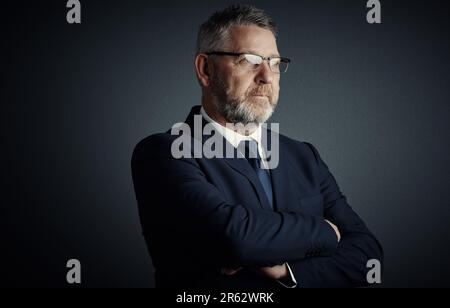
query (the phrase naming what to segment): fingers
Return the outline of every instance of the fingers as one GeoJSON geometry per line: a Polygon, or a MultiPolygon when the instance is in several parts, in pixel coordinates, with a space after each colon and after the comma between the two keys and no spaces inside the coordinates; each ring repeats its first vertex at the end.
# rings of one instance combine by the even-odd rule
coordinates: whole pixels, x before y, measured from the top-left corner
{"type": "Polygon", "coordinates": [[[336,234],[338,239],[338,241],[339,243],[341,239],[341,235],[339,230],[336,225],[335,225],[329,221],[328,220],[324,220],[329,224],[330,224],[331,228],[332,227],[336,234]]]}
{"type": "Polygon", "coordinates": [[[239,272],[242,268],[242,267],[238,268],[222,268],[221,273],[225,275],[230,276],[234,275],[239,272]]]}

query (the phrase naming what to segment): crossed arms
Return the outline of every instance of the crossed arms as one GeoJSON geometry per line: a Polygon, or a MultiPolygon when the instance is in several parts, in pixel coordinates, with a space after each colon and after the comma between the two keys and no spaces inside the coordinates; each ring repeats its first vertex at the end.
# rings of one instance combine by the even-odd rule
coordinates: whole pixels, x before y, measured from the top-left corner
{"type": "MultiPolygon", "coordinates": [[[[229,270],[243,268],[259,268],[261,274],[274,279],[281,279],[286,273],[284,264],[288,262],[300,287],[346,287],[366,285],[366,264],[369,259],[382,259],[382,248],[355,212],[348,205],[327,167],[320,158],[316,150],[311,146],[321,178],[320,184],[325,206],[324,218],[308,215],[298,212],[277,212],[260,209],[248,208],[240,204],[230,204],[218,189],[209,182],[195,159],[173,159],[170,154],[171,139],[163,134],[153,136],[136,147],[132,162],[133,175],[138,202],[141,209],[155,203],[155,200],[167,200],[170,205],[176,204],[206,230],[212,234],[217,234],[221,245],[228,254],[228,263],[222,265],[229,270]],[[166,194],[170,187],[170,195],[166,194]]],[[[201,251],[202,258],[208,259],[208,250],[201,251]]],[[[147,227],[143,224],[144,234],[147,227]]]]}

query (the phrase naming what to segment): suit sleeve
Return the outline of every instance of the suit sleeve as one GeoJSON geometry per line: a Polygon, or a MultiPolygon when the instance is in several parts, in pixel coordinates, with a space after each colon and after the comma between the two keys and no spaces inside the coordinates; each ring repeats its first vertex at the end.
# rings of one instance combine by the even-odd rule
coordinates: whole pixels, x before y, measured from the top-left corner
{"type": "MultiPolygon", "coordinates": [[[[230,252],[230,263],[248,267],[272,266],[283,263],[287,259],[302,259],[314,249],[319,249],[330,254],[337,248],[337,239],[333,230],[323,219],[299,213],[283,213],[264,210],[254,210],[239,204],[230,204],[219,190],[208,181],[195,159],[173,159],[170,153],[170,144],[163,135],[140,143],[133,153],[132,168],[135,190],[139,207],[143,231],[148,243],[152,243],[152,238],[161,237],[161,231],[151,227],[155,224],[161,224],[163,220],[166,232],[179,232],[165,216],[182,216],[189,217],[193,228],[201,228],[207,232],[217,235],[224,252],[230,252]]],[[[195,254],[208,259],[208,248],[195,254]]]]}
{"type": "Polygon", "coordinates": [[[363,222],[347,203],[345,196],[342,195],[336,182],[325,163],[321,159],[316,149],[312,145],[308,144],[314,153],[317,161],[317,166],[320,178],[320,183],[321,191],[324,197],[325,212],[324,213],[325,218],[335,224],[341,232],[341,240],[336,251],[330,256],[313,257],[295,261],[289,263],[298,283],[298,287],[354,287],[367,285],[366,276],[369,269],[367,267],[367,261],[371,259],[376,259],[382,262],[383,256],[383,252],[382,247],[363,222]]]}

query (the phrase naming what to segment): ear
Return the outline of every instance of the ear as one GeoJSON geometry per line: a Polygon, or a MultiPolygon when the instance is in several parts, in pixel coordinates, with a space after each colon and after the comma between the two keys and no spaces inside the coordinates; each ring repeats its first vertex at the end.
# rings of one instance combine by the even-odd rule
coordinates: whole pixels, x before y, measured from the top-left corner
{"type": "Polygon", "coordinates": [[[197,77],[199,81],[203,87],[208,87],[210,84],[210,77],[212,74],[212,67],[209,60],[208,56],[204,54],[198,54],[196,57],[195,61],[195,65],[197,76],[197,77]]]}

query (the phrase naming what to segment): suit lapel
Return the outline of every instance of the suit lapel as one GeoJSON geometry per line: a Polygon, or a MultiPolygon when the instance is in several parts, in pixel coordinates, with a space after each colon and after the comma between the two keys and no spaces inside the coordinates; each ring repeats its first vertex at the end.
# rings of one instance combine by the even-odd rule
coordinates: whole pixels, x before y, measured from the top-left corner
{"type": "MultiPolygon", "coordinates": [[[[286,152],[279,136],[279,132],[274,132],[266,127],[263,127],[262,136],[261,140],[263,148],[266,151],[270,150],[271,157],[268,159],[275,159],[274,155],[278,155],[278,165],[274,168],[269,170],[271,175],[273,199],[273,207],[275,211],[283,211],[289,209],[288,203],[292,193],[290,190],[292,175],[290,164],[286,152]],[[278,147],[278,153],[275,152],[275,147],[278,147]],[[274,136],[278,140],[271,140],[274,136]]],[[[269,154],[267,151],[266,156],[269,154]]]]}
{"type": "MultiPolygon", "coordinates": [[[[250,165],[246,159],[235,149],[235,154],[237,153],[242,158],[226,158],[226,155],[224,155],[225,158],[218,159],[225,161],[229,166],[247,179],[251,184],[257,195],[260,202],[262,208],[270,210],[271,208],[269,201],[265,192],[255,172],[250,165]]],[[[192,108],[192,109],[188,117],[185,122],[187,124],[190,126],[192,133],[194,130],[194,116],[201,114],[200,111],[201,106],[196,106],[192,108]]],[[[227,147],[234,149],[234,147],[222,136],[223,143],[224,142],[223,146],[224,152],[227,147]]],[[[212,136],[202,134],[202,145],[212,136]]],[[[205,126],[208,122],[202,117],[202,133],[205,126]]],[[[239,157],[235,155],[234,155],[234,157],[239,157]]]]}
{"type": "Polygon", "coordinates": [[[308,194],[307,189],[309,185],[304,173],[295,168],[291,160],[285,145],[280,137],[279,142],[279,163],[277,167],[271,170],[272,186],[274,201],[274,209],[277,211],[290,211],[298,206],[297,200],[300,195],[308,194]]]}
{"type": "Polygon", "coordinates": [[[271,207],[269,201],[263,187],[262,186],[260,181],[255,172],[245,158],[224,158],[225,162],[232,168],[243,176],[247,178],[252,185],[257,195],[261,205],[263,209],[271,210],[271,207]]]}
{"type": "Polygon", "coordinates": [[[270,170],[271,174],[273,195],[274,197],[274,209],[277,211],[283,211],[288,209],[288,205],[289,199],[291,195],[290,189],[290,173],[289,162],[287,159],[286,153],[283,150],[283,146],[280,142],[279,147],[279,163],[277,167],[270,170]]]}

